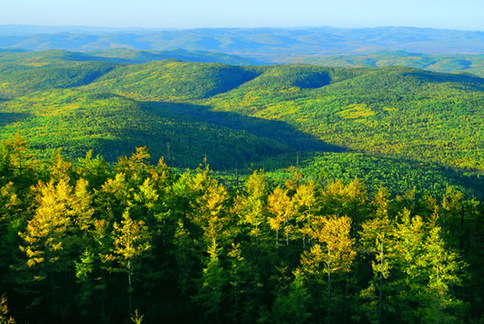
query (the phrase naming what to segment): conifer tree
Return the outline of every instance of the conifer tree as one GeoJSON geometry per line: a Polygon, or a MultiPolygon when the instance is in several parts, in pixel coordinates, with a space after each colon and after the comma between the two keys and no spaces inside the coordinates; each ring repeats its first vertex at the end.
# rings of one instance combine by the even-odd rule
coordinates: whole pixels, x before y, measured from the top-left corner
{"type": "Polygon", "coordinates": [[[22,188],[24,190],[36,182],[37,176],[35,171],[36,163],[35,155],[29,151],[29,144],[24,138],[20,136],[20,132],[18,130],[12,138],[4,140],[0,143],[0,187],[10,182],[14,182],[18,189],[22,188]]]}
{"type": "Polygon", "coordinates": [[[266,220],[266,209],[268,190],[268,186],[263,176],[263,172],[254,171],[244,183],[244,193],[236,197],[234,212],[240,216],[240,225],[249,225],[249,235],[253,237],[258,241],[263,229],[261,228],[266,220]]]}
{"type": "Polygon", "coordinates": [[[223,297],[223,289],[226,285],[227,279],[226,275],[219,258],[222,249],[218,247],[215,237],[213,237],[211,242],[208,246],[207,252],[209,256],[205,263],[200,281],[201,286],[195,299],[201,302],[207,310],[207,314],[215,314],[215,322],[218,324],[220,321],[220,307],[223,297]]]}
{"type": "Polygon", "coordinates": [[[109,167],[107,163],[102,156],[98,155],[94,158],[91,156],[93,155],[92,150],[89,150],[84,158],[79,158],[75,166],[76,172],[79,177],[84,179],[88,181],[90,188],[95,188],[99,189],[102,185],[107,180],[110,175],[110,171],[109,167]]]}
{"type": "Polygon", "coordinates": [[[310,241],[311,236],[312,226],[313,210],[317,200],[316,197],[316,188],[313,182],[307,182],[309,183],[299,185],[293,198],[293,204],[296,211],[296,219],[298,223],[298,228],[303,236],[303,247],[305,248],[310,246],[311,240],[310,241]]]}
{"type": "Polygon", "coordinates": [[[73,223],[71,206],[72,196],[72,189],[69,185],[67,179],[61,179],[56,185],[52,179],[48,184],[39,183],[36,189],[38,206],[35,214],[32,219],[28,221],[26,231],[19,234],[26,243],[19,248],[26,254],[28,267],[32,269],[36,281],[47,281],[47,291],[50,298],[50,302],[54,307],[56,304],[56,290],[58,283],[56,283],[55,275],[69,267],[69,259],[65,257],[72,241],[68,234],[73,223]]]}
{"type": "Polygon", "coordinates": [[[309,274],[314,274],[318,276],[325,273],[327,277],[327,322],[331,323],[331,299],[332,275],[339,272],[345,273],[349,271],[356,253],[353,247],[355,240],[350,237],[351,219],[346,216],[339,217],[337,216],[330,216],[326,217],[317,217],[314,222],[313,239],[315,243],[309,253],[304,251],[301,261],[302,269],[309,274]],[[320,264],[325,265],[320,269],[320,264]]]}
{"type": "Polygon", "coordinates": [[[283,190],[279,185],[268,197],[268,209],[273,216],[268,218],[269,225],[271,229],[276,231],[276,237],[275,244],[277,248],[279,241],[279,232],[283,227],[285,231],[285,242],[287,249],[289,246],[289,234],[291,230],[290,227],[290,218],[292,218],[293,211],[291,200],[288,196],[288,190],[283,190]]]}
{"type": "MultiPolygon", "coordinates": [[[[384,280],[389,276],[393,265],[395,237],[395,229],[388,215],[388,209],[390,201],[387,199],[388,194],[385,189],[380,188],[373,203],[375,207],[375,216],[371,219],[362,224],[362,230],[360,233],[362,245],[367,252],[374,255],[374,260],[372,260],[372,268],[374,276],[369,288],[363,291],[362,296],[366,299],[372,300],[375,294],[378,302],[376,307],[372,307],[367,314],[368,315],[377,309],[377,319],[378,323],[382,323],[382,316],[384,300],[384,280]]],[[[374,304],[373,301],[369,301],[371,306],[374,304]]]]}
{"type": "Polygon", "coordinates": [[[105,255],[103,257],[103,262],[114,261],[119,267],[110,267],[111,271],[119,271],[126,272],[128,281],[128,296],[129,314],[131,314],[133,309],[133,304],[132,297],[134,289],[133,282],[134,265],[135,261],[143,255],[151,246],[149,242],[149,234],[147,226],[145,225],[143,221],[134,221],[129,214],[129,209],[126,209],[120,223],[115,222],[113,225],[113,244],[111,254],[105,255]]]}

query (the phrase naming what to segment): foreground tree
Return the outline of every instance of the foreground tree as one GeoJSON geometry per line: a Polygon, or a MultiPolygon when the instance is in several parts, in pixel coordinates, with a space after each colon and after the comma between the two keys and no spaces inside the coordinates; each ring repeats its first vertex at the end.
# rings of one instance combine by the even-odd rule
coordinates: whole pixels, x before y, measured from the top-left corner
{"type": "Polygon", "coordinates": [[[32,219],[28,221],[25,232],[19,233],[26,244],[19,247],[27,256],[27,264],[35,282],[42,283],[41,287],[39,292],[49,298],[48,304],[55,308],[57,301],[56,291],[58,286],[56,275],[65,272],[73,263],[69,256],[69,249],[72,245],[73,237],[69,235],[73,222],[72,218],[73,212],[72,207],[73,195],[67,179],[61,179],[56,185],[53,180],[46,184],[39,182],[36,190],[38,207],[32,219]]]}
{"type": "Polygon", "coordinates": [[[350,237],[351,221],[349,217],[328,216],[324,217],[316,218],[313,225],[312,239],[316,242],[309,252],[304,252],[301,262],[303,270],[310,274],[320,275],[325,273],[327,277],[327,322],[331,323],[331,300],[332,274],[341,272],[344,273],[349,271],[356,253],[353,247],[355,240],[350,237]],[[325,264],[321,271],[319,268],[320,263],[325,264]]]}
{"type": "MultiPolygon", "coordinates": [[[[370,305],[374,304],[372,300],[375,295],[377,299],[377,320],[379,324],[382,324],[382,317],[384,297],[384,280],[388,278],[393,265],[394,251],[395,228],[388,216],[388,207],[390,202],[386,197],[386,191],[380,190],[375,197],[374,205],[376,208],[375,217],[365,222],[362,226],[362,230],[360,234],[362,246],[366,252],[373,255],[372,266],[374,277],[370,284],[369,288],[363,291],[362,296],[366,299],[370,299],[370,305]]],[[[368,317],[373,318],[370,314],[374,313],[375,307],[370,306],[370,308],[366,313],[368,317]]]]}
{"type": "Polygon", "coordinates": [[[143,221],[134,221],[129,214],[129,209],[126,209],[119,225],[116,221],[113,225],[113,241],[112,254],[104,255],[103,260],[104,262],[113,261],[119,266],[110,267],[110,271],[119,271],[126,272],[128,281],[128,298],[129,314],[131,314],[133,310],[133,304],[132,297],[134,289],[133,286],[133,272],[134,268],[133,264],[135,260],[142,256],[151,246],[149,242],[150,234],[149,236],[148,228],[143,221]]]}

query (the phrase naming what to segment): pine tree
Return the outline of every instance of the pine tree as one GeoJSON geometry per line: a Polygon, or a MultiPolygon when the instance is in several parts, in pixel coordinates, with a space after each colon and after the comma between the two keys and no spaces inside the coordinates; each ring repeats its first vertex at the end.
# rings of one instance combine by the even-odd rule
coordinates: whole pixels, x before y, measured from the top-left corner
{"type": "Polygon", "coordinates": [[[316,217],[313,224],[313,238],[315,245],[311,248],[310,253],[304,251],[301,261],[302,268],[306,273],[320,275],[325,273],[327,277],[327,322],[331,323],[331,299],[332,275],[339,272],[344,273],[349,271],[356,253],[353,248],[355,240],[350,237],[351,219],[346,216],[339,217],[337,216],[331,216],[327,217],[316,217]],[[319,269],[320,264],[324,264],[323,269],[319,269]]]}
{"type": "MultiPolygon", "coordinates": [[[[376,195],[373,203],[376,211],[374,218],[366,221],[362,226],[362,230],[360,234],[363,247],[367,252],[374,255],[374,259],[372,262],[372,269],[374,274],[374,278],[367,290],[363,291],[363,297],[372,299],[375,294],[378,301],[377,306],[377,316],[378,323],[382,323],[382,317],[384,301],[384,280],[389,277],[393,265],[395,237],[395,229],[388,215],[388,209],[390,201],[387,198],[388,193],[382,187],[376,195]]],[[[370,301],[370,306],[374,303],[370,301]]]]}
{"type": "Polygon", "coordinates": [[[306,184],[300,184],[297,188],[295,195],[293,197],[293,205],[296,210],[296,218],[298,225],[299,230],[303,236],[303,246],[305,249],[310,246],[311,240],[313,210],[317,200],[316,197],[316,188],[313,182],[310,182],[306,184]]]}
{"type": "Polygon", "coordinates": [[[88,181],[90,188],[101,188],[102,184],[106,182],[110,175],[110,171],[109,167],[107,163],[102,156],[98,155],[94,158],[91,156],[93,155],[92,150],[87,152],[85,158],[79,158],[75,166],[76,173],[78,177],[82,178],[88,181]]]}
{"type": "Polygon", "coordinates": [[[276,237],[275,244],[277,248],[279,241],[279,232],[283,227],[285,231],[285,243],[287,248],[289,248],[289,234],[291,230],[290,220],[291,220],[293,214],[293,210],[291,200],[288,196],[288,190],[283,190],[279,185],[268,197],[268,209],[273,216],[267,218],[271,229],[276,231],[276,237]]]}
{"type": "Polygon", "coordinates": [[[22,188],[24,190],[33,184],[34,184],[37,178],[36,169],[36,162],[35,155],[29,151],[29,144],[24,138],[20,136],[18,129],[16,133],[12,138],[4,140],[0,143],[0,187],[12,181],[18,189],[22,188]]]}
{"type": "Polygon", "coordinates": [[[149,242],[150,237],[147,226],[145,225],[143,221],[134,221],[129,214],[129,209],[126,209],[119,225],[116,221],[113,225],[113,246],[110,254],[103,256],[103,262],[113,261],[121,268],[113,267],[110,268],[111,271],[121,271],[127,273],[128,285],[128,296],[129,314],[131,314],[133,309],[133,304],[132,297],[134,289],[133,282],[134,264],[136,259],[140,258],[151,246],[149,242]]]}
{"type": "Polygon", "coordinates": [[[26,243],[19,248],[27,255],[27,266],[33,270],[35,281],[48,281],[47,290],[47,294],[50,295],[50,301],[51,305],[55,306],[57,301],[56,296],[56,290],[57,286],[55,275],[69,267],[70,259],[64,256],[69,252],[70,245],[72,241],[68,234],[73,223],[71,206],[72,198],[72,189],[69,185],[67,179],[61,179],[56,185],[53,180],[47,184],[39,183],[36,189],[37,193],[37,201],[39,205],[32,219],[28,221],[26,231],[19,234],[26,243]]]}
{"type": "Polygon", "coordinates": [[[258,241],[263,229],[261,228],[266,220],[266,216],[268,188],[267,182],[265,180],[262,172],[254,171],[250,177],[244,182],[244,194],[237,196],[234,205],[234,213],[240,216],[240,225],[249,225],[249,235],[253,237],[258,241]]]}
{"type": "Polygon", "coordinates": [[[225,272],[221,264],[219,257],[222,250],[218,245],[215,238],[212,238],[212,242],[208,246],[207,252],[209,256],[205,263],[200,281],[200,288],[195,300],[200,301],[206,308],[208,314],[215,314],[215,322],[218,324],[220,321],[220,307],[223,297],[223,289],[226,285],[227,279],[225,272]]]}

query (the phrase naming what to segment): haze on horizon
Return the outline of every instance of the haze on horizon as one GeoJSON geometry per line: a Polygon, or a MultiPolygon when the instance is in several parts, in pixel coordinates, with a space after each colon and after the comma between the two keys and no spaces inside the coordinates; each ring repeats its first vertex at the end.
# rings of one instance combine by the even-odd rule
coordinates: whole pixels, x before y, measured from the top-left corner
{"type": "Polygon", "coordinates": [[[204,28],[237,27],[243,28],[274,27],[329,26],[351,28],[389,26],[400,26],[478,31],[484,31],[484,20],[482,16],[484,9],[484,1],[480,0],[369,0],[365,1],[357,0],[303,0],[297,3],[292,0],[247,0],[243,1],[223,0],[181,0],[175,1],[161,0],[139,0],[135,2],[126,0],[86,0],[73,2],[62,0],[3,0],[0,4],[0,24],[23,24],[47,26],[137,27],[146,28],[204,28]]]}

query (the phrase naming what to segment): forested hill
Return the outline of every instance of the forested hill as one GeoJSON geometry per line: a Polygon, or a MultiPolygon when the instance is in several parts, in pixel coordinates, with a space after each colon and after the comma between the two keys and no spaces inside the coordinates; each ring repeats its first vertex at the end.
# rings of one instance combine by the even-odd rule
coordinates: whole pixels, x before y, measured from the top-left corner
{"type": "MultiPolygon", "coordinates": [[[[178,167],[195,167],[206,157],[213,168],[220,169],[244,168],[251,163],[260,163],[261,167],[284,167],[295,163],[297,153],[325,152],[342,153],[331,157],[339,159],[343,156],[352,161],[355,154],[388,159],[383,165],[408,166],[407,170],[420,170],[419,187],[438,177],[442,182],[473,187],[479,193],[479,175],[484,171],[483,130],[484,79],[466,74],[443,74],[402,67],[370,68],[333,68],[305,65],[238,66],[210,63],[191,63],[173,60],[156,61],[138,64],[90,61],[90,57],[61,51],[48,51],[31,53],[7,53],[0,60],[0,136],[5,139],[18,131],[28,139],[33,150],[46,157],[50,149],[62,147],[67,155],[74,158],[83,157],[88,149],[103,155],[109,162],[121,155],[129,155],[136,146],[148,146],[154,157],[169,157],[171,165],[178,167]],[[291,157],[278,160],[286,162],[276,165],[272,162],[282,156],[291,157]]],[[[368,157],[369,169],[375,168],[378,161],[368,157]]],[[[388,178],[368,181],[389,185],[388,178]]],[[[361,177],[367,174],[362,169],[353,175],[361,177]]],[[[313,158],[305,159],[310,165],[313,158]]]]}
{"type": "Polygon", "coordinates": [[[310,56],[295,58],[286,58],[279,62],[303,63],[320,65],[325,66],[350,67],[366,67],[405,66],[439,72],[463,72],[475,74],[484,77],[484,55],[433,55],[418,53],[410,53],[403,51],[389,51],[362,55],[348,55],[310,56]]]}

